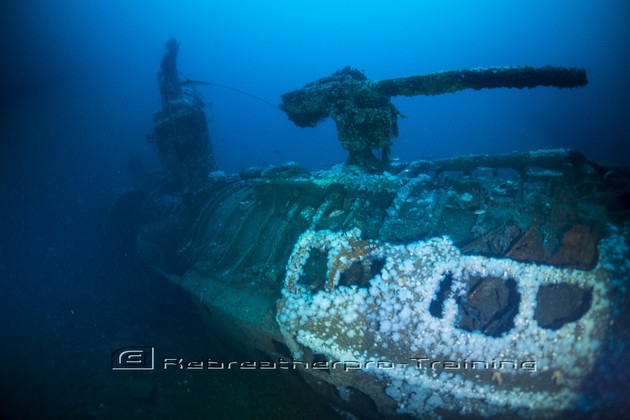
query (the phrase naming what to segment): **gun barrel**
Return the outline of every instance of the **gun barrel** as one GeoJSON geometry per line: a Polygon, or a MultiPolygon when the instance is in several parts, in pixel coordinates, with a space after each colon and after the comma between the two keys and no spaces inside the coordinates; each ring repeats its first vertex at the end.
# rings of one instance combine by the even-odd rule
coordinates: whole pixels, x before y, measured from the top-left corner
{"type": "Polygon", "coordinates": [[[440,72],[423,75],[382,80],[376,83],[376,89],[385,96],[414,96],[421,95],[430,96],[470,89],[477,90],[499,88],[515,88],[520,89],[541,86],[550,86],[560,88],[572,88],[587,85],[587,75],[585,70],[574,68],[547,66],[538,68],[527,66],[510,66],[508,67],[498,67],[440,72]]]}

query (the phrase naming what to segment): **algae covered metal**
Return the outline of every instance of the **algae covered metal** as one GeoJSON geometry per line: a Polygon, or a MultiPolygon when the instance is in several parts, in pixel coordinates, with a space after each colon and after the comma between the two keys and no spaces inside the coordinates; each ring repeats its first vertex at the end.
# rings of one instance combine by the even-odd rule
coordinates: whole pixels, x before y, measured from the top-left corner
{"type": "MultiPolygon", "coordinates": [[[[136,215],[137,224],[124,223],[144,264],[184,289],[221,334],[267,366],[298,374],[337,409],[366,418],[392,417],[513,416],[558,416],[570,413],[600,413],[621,403],[630,359],[628,347],[630,252],[630,169],[594,163],[575,150],[546,150],[502,155],[480,155],[369,166],[347,164],[314,173],[296,163],[266,168],[248,168],[235,175],[214,171],[200,181],[199,172],[215,168],[212,160],[167,163],[168,174],[155,174],[143,186],[120,197],[111,214],[114,220],[136,215]]],[[[188,137],[171,124],[169,98],[155,125],[161,141],[204,148],[206,131],[188,137]]],[[[533,71],[536,86],[546,77],[571,87],[585,82],[585,75],[579,70],[518,68],[510,83],[533,71]]],[[[375,83],[363,81],[360,88],[382,90],[390,129],[398,114],[388,103],[393,91],[406,94],[400,86],[434,79],[428,77],[375,83]]],[[[325,93],[319,100],[339,100],[328,83],[339,83],[335,80],[314,84],[308,94],[325,93]]],[[[485,88],[511,71],[481,72],[485,88]]],[[[177,95],[178,114],[187,109],[200,110],[196,104],[177,95]]],[[[314,112],[301,125],[313,125],[335,107],[314,112]]],[[[449,73],[451,87],[468,72],[449,73]]],[[[285,105],[306,91],[284,95],[285,105]]],[[[337,74],[357,81],[350,70],[337,74]]],[[[187,153],[168,157],[186,160],[187,153]]],[[[304,117],[304,108],[291,119],[304,117]]]]}

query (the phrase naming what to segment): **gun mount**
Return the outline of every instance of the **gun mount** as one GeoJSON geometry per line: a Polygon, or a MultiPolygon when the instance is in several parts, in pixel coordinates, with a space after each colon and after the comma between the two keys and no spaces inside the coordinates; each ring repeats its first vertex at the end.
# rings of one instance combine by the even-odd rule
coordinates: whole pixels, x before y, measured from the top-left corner
{"type": "Polygon", "coordinates": [[[313,127],[326,118],[331,117],[336,124],[339,141],[349,153],[348,163],[356,165],[366,170],[383,170],[389,163],[390,149],[393,139],[399,135],[397,121],[401,114],[391,102],[393,96],[430,96],[470,89],[477,90],[499,88],[532,88],[538,86],[551,86],[561,88],[581,87],[587,84],[586,71],[579,69],[547,66],[539,68],[524,66],[520,67],[496,67],[451,71],[376,81],[370,81],[361,71],[348,67],[306,85],[301,89],[283,94],[280,107],[298,127],[313,127]],[[380,158],[373,154],[375,149],[380,158]]]}

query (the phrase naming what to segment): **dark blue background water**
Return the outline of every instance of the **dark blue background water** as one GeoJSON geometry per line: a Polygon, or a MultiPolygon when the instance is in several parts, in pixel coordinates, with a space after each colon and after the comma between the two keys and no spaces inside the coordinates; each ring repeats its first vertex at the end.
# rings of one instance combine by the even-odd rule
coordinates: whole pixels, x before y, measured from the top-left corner
{"type": "MultiPolygon", "coordinates": [[[[0,6],[0,137],[1,141],[0,190],[2,196],[0,226],[0,337],[2,344],[2,409],[10,414],[59,416],[64,410],[101,416],[135,408],[108,369],[109,353],[117,344],[139,339],[174,349],[205,349],[212,344],[185,294],[145,272],[130,255],[111,247],[105,229],[108,210],[115,197],[134,182],[128,158],[137,156],[149,172],[160,167],[156,152],[144,137],[152,129],[151,114],[161,107],[156,75],[166,40],[174,35],[180,43],[179,68],[187,77],[230,86],[278,104],[280,95],[348,65],[364,69],[368,78],[377,79],[491,65],[551,65],[584,67],[588,72],[589,86],[572,90],[553,89],[474,91],[441,96],[393,99],[407,119],[400,120],[400,137],[395,141],[394,156],[404,159],[565,147],[577,148],[596,160],[627,165],[630,161],[630,6],[627,1],[395,1],[241,2],[5,1],[0,6]]],[[[213,85],[201,89],[210,106],[212,140],[219,168],[230,173],[245,167],[296,161],[315,169],[346,160],[330,120],[314,129],[298,129],[276,108],[213,85]]],[[[213,377],[205,386],[215,389],[234,383],[234,395],[247,390],[250,383],[232,376],[219,383],[213,377]]],[[[206,409],[205,390],[195,409],[206,409]]]]}

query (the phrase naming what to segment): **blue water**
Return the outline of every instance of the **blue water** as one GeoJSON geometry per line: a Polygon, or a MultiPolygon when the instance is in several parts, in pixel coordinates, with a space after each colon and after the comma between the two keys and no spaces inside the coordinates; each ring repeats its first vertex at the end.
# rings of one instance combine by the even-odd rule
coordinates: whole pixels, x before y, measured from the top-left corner
{"type": "MultiPolygon", "coordinates": [[[[362,69],[371,80],[493,65],[573,66],[587,69],[589,82],[586,88],[565,90],[552,89],[468,91],[434,97],[394,98],[393,102],[408,118],[400,120],[400,136],[394,142],[393,155],[402,159],[437,158],[470,153],[498,153],[546,148],[577,148],[593,160],[626,165],[630,162],[630,3],[622,0],[512,1],[252,1],[4,1],[0,7],[0,191],[2,198],[0,225],[0,353],[5,371],[0,382],[4,417],[104,417],[159,406],[164,396],[145,395],[147,402],[130,403],[107,367],[114,344],[135,339],[174,349],[205,349],[212,344],[185,293],[151,276],[134,259],[132,253],[107,235],[105,227],[109,209],[115,197],[135,182],[128,161],[134,155],[147,172],[161,168],[157,153],[144,137],[152,130],[151,114],[161,107],[156,75],[167,38],[176,37],[180,44],[178,69],[189,78],[216,84],[200,89],[209,104],[210,128],[218,168],[226,172],[295,160],[314,170],[344,161],[346,157],[337,140],[334,124],[330,120],[313,129],[298,129],[278,109],[217,85],[229,86],[278,104],[281,94],[349,65],[362,69]]],[[[211,408],[211,396],[231,383],[237,393],[260,392],[253,384],[271,379],[224,376],[178,394],[197,414],[211,408]]],[[[274,404],[289,411],[309,402],[278,398],[274,404]]],[[[317,414],[317,402],[307,407],[317,414]]],[[[252,413],[261,408],[252,402],[252,413]]]]}

